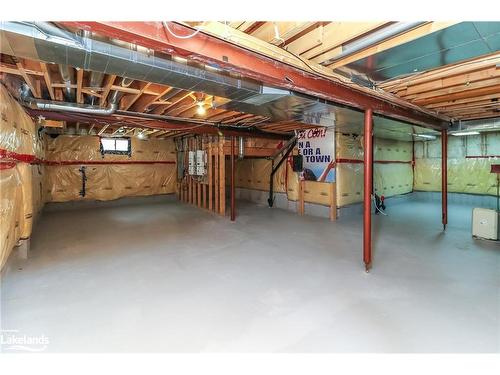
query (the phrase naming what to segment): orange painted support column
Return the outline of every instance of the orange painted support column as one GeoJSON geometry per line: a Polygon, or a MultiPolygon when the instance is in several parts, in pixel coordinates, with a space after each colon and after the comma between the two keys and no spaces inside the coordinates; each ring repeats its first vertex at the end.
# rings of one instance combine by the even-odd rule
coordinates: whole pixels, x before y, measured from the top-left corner
{"type": "Polygon", "coordinates": [[[235,214],[236,216],[235,207],[235,154],[235,136],[231,136],[231,156],[230,160],[231,164],[231,192],[230,190],[231,198],[230,211],[231,217],[231,221],[235,221],[235,214]]]}
{"type": "Polygon", "coordinates": [[[367,273],[371,267],[372,261],[371,221],[371,210],[373,179],[372,181],[373,171],[373,139],[372,135],[373,131],[373,118],[371,109],[366,109],[364,117],[364,202],[363,235],[363,258],[367,273]]]}
{"type": "Polygon", "coordinates": [[[447,139],[447,132],[445,128],[441,132],[442,159],[442,218],[443,230],[447,229],[446,228],[447,222],[447,181],[447,148],[448,144],[447,139]]]}

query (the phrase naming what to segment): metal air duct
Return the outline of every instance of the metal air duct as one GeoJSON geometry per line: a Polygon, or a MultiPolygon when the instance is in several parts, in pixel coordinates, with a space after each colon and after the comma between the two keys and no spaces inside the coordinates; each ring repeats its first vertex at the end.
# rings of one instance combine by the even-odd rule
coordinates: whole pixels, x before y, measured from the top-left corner
{"type": "Polygon", "coordinates": [[[73,83],[74,77],[74,73],[73,68],[67,65],[61,64],[59,64],[59,71],[64,84],[65,84],[64,92],[64,96],[66,100],[71,102],[75,100],[75,97],[74,90],[71,86],[73,83]]]}

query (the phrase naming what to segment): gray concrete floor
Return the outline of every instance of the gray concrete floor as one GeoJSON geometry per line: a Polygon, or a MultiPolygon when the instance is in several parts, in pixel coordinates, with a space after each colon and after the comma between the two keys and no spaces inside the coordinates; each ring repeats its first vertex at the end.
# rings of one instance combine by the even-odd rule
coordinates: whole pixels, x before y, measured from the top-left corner
{"type": "Polygon", "coordinates": [[[369,275],[364,272],[361,260],[361,220],[345,218],[333,223],[321,218],[301,217],[289,212],[241,202],[236,223],[183,204],[171,202],[44,213],[33,235],[30,259],[24,261],[13,259],[2,280],[1,321],[3,329],[15,329],[30,335],[44,334],[51,340],[47,351],[136,351],[367,352],[500,352],[500,246],[496,243],[473,240],[470,235],[470,207],[455,205],[450,206],[450,224],[445,234],[441,230],[439,204],[428,202],[405,202],[388,208],[389,217],[376,217],[374,229],[376,243],[374,267],[369,275]]]}

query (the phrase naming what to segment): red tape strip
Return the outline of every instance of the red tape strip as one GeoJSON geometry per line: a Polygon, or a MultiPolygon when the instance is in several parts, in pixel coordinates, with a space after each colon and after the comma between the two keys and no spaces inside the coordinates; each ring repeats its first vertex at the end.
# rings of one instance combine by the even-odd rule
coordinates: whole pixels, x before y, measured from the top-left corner
{"type": "Polygon", "coordinates": [[[104,160],[92,161],[82,161],[78,160],[72,161],[54,161],[42,160],[33,155],[21,154],[3,149],[0,149],[0,161],[5,158],[9,163],[21,162],[33,164],[58,165],[95,165],[118,164],[176,164],[176,161],[142,161],[128,160],[108,161],[104,160]]]}

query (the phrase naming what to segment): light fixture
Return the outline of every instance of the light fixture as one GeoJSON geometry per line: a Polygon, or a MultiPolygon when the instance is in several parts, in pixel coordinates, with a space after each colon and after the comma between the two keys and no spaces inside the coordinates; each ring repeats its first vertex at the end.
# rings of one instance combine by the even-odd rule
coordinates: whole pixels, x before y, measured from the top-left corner
{"type": "Polygon", "coordinates": [[[433,135],[423,134],[411,134],[414,136],[418,138],[433,140],[437,139],[435,138],[437,137],[433,135]]]}
{"type": "Polygon", "coordinates": [[[465,131],[461,132],[457,132],[451,133],[451,135],[456,136],[464,136],[475,135],[479,135],[480,133],[476,131],[465,131]]]}
{"type": "Polygon", "coordinates": [[[206,111],[204,107],[204,101],[200,100],[202,101],[198,101],[197,103],[198,109],[197,107],[196,113],[199,115],[205,115],[206,113],[206,111]]]}
{"type": "Polygon", "coordinates": [[[140,131],[142,132],[138,133],[137,137],[140,139],[146,139],[146,134],[145,136],[144,131],[140,131]]]}

